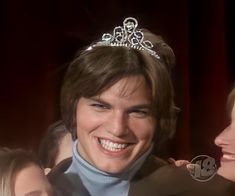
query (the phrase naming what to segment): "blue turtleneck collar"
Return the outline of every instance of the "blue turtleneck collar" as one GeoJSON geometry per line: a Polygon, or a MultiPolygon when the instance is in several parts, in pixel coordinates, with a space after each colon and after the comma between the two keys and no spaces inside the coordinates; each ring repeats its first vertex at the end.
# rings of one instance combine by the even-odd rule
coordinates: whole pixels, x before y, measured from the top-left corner
{"type": "MultiPolygon", "coordinates": [[[[145,160],[152,150],[153,145],[138,159],[124,172],[120,174],[113,174],[107,173],[96,168],[92,165],[82,158],[77,149],[78,141],[75,141],[73,145],[73,151],[72,164],[65,173],[70,177],[72,181],[73,181],[75,185],[77,180],[82,181],[82,183],[90,195],[101,196],[107,196],[114,195],[127,196],[128,194],[130,181],[143,164],[145,160]]],[[[77,187],[78,191],[74,190],[77,193],[81,193],[80,187],[77,187]]],[[[84,190],[83,196],[88,195],[84,190]]]]}

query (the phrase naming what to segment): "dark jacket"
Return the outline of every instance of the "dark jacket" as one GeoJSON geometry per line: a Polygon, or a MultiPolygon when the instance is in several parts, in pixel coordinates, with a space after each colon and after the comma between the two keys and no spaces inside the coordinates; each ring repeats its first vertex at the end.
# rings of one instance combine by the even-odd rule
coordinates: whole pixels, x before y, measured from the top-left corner
{"type": "MultiPolygon", "coordinates": [[[[235,196],[235,183],[227,180],[220,176],[216,175],[210,180],[206,182],[200,182],[193,179],[185,167],[177,167],[162,160],[153,156],[149,156],[141,168],[137,173],[130,183],[130,187],[128,196],[235,196]]],[[[51,171],[48,175],[49,180],[55,188],[55,189],[59,189],[60,194],[58,193],[59,196],[67,196],[70,194],[65,192],[68,190],[68,186],[73,186],[70,182],[66,183],[66,180],[62,185],[58,185],[59,178],[64,178],[64,173],[71,163],[71,159],[67,159],[60,164],[51,171]],[[67,189],[63,189],[64,186],[67,189]]],[[[85,188],[79,180],[76,182],[76,186],[80,186],[84,193],[85,188]]],[[[89,195],[88,191],[86,195],[89,195]]]]}

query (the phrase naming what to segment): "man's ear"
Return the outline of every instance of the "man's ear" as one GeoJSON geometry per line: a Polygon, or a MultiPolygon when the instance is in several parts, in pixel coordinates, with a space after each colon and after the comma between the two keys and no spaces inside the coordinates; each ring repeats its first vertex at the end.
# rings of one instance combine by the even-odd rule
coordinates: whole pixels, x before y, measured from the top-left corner
{"type": "Polygon", "coordinates": [[[44,174],[47,175],[51,170],[51,168],[45,168],[44,170],[44,174]]]}

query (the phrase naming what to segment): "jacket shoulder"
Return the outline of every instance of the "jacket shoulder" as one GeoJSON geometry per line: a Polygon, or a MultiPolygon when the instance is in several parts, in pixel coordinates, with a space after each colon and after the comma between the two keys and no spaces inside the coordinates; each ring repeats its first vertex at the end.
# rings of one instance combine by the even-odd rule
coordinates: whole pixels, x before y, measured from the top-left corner
{"type": "Polygon", "coordinates": [[[58,178],[60,175],[64,174],[64,172],[68,169],[72,162],[72,158],[68,158],[62,161],[57,165],[53,168],[52,169],[47,175],[48,178],[51,183],[53,184],[54,180],[58,178]]]}

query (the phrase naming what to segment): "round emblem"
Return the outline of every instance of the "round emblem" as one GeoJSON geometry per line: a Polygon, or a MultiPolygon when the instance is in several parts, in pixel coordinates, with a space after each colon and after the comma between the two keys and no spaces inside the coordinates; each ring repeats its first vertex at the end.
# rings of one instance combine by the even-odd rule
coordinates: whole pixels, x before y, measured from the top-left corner
{"type": "Polygon", "coordinates": [[[215,161],[215,159],[207,155],[200,155],[195,157],[191,160],[191,164],[193,164],[188,169],[190,173],[190,174],[195,180],[203,182],[210,180],[216,174],[217,168],[215,161]]]}

